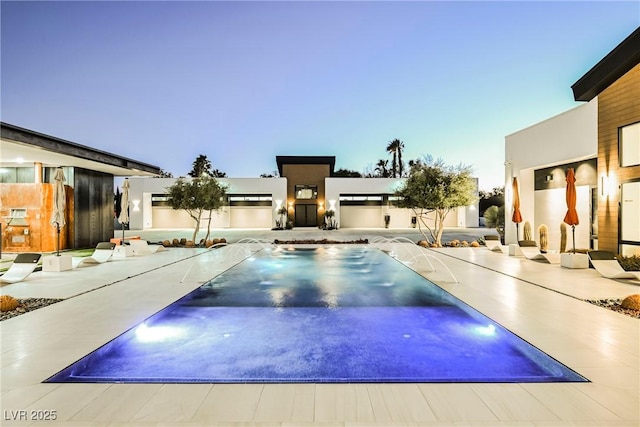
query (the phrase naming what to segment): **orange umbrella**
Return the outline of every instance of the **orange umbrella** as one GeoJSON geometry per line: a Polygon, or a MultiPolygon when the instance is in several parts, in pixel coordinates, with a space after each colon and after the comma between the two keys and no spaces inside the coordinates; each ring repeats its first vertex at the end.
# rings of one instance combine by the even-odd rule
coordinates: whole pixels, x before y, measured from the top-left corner
{"type": "Polygon", "coordinates": [[[520,200],[519,195],[518,182],[516,177],[514,177],[512,185],[513,195],[513,207],[512,222],[516,223],[516,228],[517,240],[519,240],[519,223],[522,222],[522,217],[520,211],[520,200]]]}
{"type": "Polygon", "coordinates": [[[568,210],[564,218],[564,222],[572,227],[573,241],[573,251],[575,254],[575,226],[579,224],[578,215],[576,209],[576,201],[577,197],[575,183],[576,182],[574,170],[572,167],[567,170],[567,175],[566,179],[567,183],[566,188],[566,202],[568,210]]]}

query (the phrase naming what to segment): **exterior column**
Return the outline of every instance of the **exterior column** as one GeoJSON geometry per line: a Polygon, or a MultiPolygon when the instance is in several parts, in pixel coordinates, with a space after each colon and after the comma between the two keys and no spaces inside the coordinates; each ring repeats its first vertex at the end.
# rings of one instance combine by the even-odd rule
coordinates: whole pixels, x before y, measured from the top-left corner
{"type": "Polygon", "coordinates": [[[43,172],[42,163],[38,162],[34,162],[35,179],[34,182],[37,183],[42,183],[43,181],[43,172]]]}

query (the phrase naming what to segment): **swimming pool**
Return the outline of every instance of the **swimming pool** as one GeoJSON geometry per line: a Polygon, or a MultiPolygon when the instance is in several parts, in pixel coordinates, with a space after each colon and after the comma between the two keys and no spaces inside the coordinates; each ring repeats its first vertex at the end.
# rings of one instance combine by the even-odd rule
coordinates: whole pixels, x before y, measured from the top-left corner
{"type": "Polygon", "coordinates": [[[215,383],[330,382],[545,382],[587,381],[583,377],[521,339],[389,256],[374,247],[330,247],[263,250],[212,280],[47,380],[53,382],[215,383]]]}

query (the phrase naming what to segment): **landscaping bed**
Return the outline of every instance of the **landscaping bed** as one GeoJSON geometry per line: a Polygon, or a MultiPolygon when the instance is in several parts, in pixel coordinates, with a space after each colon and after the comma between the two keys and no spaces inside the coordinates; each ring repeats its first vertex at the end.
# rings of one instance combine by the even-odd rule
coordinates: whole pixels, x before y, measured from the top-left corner
{"type": "Polygon", "coordinates": [[[0,312],[0,321],[6,320],[20,315],[30,311],[33,311],[64,300],[63,299],[47,298],[23,298],[25,299],[18,298],[17,300],[19,303],[18,307],[12,310],[0,312]]]}

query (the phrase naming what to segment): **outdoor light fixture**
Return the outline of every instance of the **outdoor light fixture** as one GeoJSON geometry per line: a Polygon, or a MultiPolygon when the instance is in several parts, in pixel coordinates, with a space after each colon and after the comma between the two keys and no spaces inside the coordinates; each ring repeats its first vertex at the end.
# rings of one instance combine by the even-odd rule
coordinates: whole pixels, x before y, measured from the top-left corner
{"type": "Polygon", "coordinates": [[[610,194],[611,185],[612,185],[610,180],[608,176],[604,175],[601,178],[600,188],[602,197],[608,197],[610,194]]]}
{"type": "Polygon", "coordinates": [[[276,200],[275,199],[276,205],[276,210],[279,210],[281,208],[282,204],[282,200],[278,200],[280,199],[276,200]]]}
{"type": "Polygon", "coordinates": [[[293,208],[293,202],[291,201],[288,202],[288,207],[291,208],[293,208]]]}
{"type": "Polygon", "coordinates": [[[24,159],[22,157],[18,157],[17,159],[16,157],[16,162],[20,164],[24,163],[24,159]]]}
{"type": "Polygon", "coordinates": [[[140,205],[140,200],[132,200],[133,206],[133,210],[136,211],[140,211],[139,203],[140,205]]]}
{"type": "Polygon", "coordinates": [[[335,210],[336,206],[335,207],[336,203],[336,200],[332,200],[334,199],[330,200],[329,201],[329,210],[335,210]]]}

